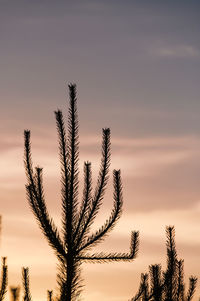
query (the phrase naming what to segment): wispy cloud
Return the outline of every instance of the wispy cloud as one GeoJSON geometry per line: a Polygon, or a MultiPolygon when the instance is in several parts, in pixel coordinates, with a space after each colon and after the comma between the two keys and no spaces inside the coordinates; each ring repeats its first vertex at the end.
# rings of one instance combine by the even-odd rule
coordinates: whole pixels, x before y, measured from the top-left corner
{"type": "Polygon", "coordinates": [[[161,46],[157,47],[153,50],[154,54],[161,57],[182,58],[192,58],[199,57],[200,55],[200,50],[196,47],[192,45],[171,45],[169,46],[161,46]]]}
{"type": "Polygon", "coordinates": [[[195,47],[191,45],[176,45],[172,46],[168,46],[157,48],[155,52],[156,52],[157,55],[163,57],[180,58],[189,58],[198,57],[200,54],[200,50],[195,47]]]}
{"type": "MultiPolygon", "coordinates": [[[[198,137],[192,136],[173,137],[169,136],[166,138],[158,137],[132,138],[125,138],[115,136],[112,140],[112,164],[113,168],[121,168],[125,171],[126,175],[137,176],[152,175],[165,168],[189,159],[196,155],[200,146],[200,141],[198,137]]],[[[24,184],[25,179],[23,161],[23,141],[17,141],[15,138],[7,140],[2,137],[3,142],[0,148],[0,163],[1,167],[0,176],[0,186],[5,188],[10,186],[10,182],[12,179],[12,185],[19,186],[22,180],[24,184]]],[[[59,178],[59,168],[57,150],[57,144],[52,142],[55,137],[47,134],[45,138],[43,135],[40,137],[34,137],[33,142],[33,158],[34,164],[38,164],[45,168],[45,174],[48,174],[48,177],[59,178]]],[[[94,174],[97,175],[99,169],[100,159],[101,137],[97,135],[98,136],[87,136],[81,137],[80,167],[82,167],[85,160],[91,160],[94,174]]]]}

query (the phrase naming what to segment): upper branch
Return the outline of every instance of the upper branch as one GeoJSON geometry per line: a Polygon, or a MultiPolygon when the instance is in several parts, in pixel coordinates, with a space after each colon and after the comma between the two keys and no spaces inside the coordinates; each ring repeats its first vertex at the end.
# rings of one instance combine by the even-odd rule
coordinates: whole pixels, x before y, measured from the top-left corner
{"type": "Polygon", "coordinates": [[[51,246],[62,256],[66,255],[62,242],[59,236],[58,231],[52,220],[49,216],[44,199],[43,187],[42,182],[42,169],[38,167],[36,170],[36,174],[33,174],[30,145],[30,131],[25,131],[25,164],[27,175],[28,181],[28,185],[26,186],[29,202],[33,211],[44,234],[48,240],[51,246]]]}
{"type": "Polygon", "coordinates": [[[189,287],[186,299],[188,301],[192,300],[192,299],[194,295],[197,283],[197,278],[193,276],[192,275],[189,279],[189,287]]]}
{"type": "Polygon", "coordinates": [[[162,283],[161,270],[161,265],[157,264],[154,264],[149,266],[150,282],[151,288],[151,292],[150,296],[152,297],[153,295],[155,301],[161,300],[163,287],[162,283]]]}
{"type": "Polygon", "coordinates": [[[79,145],[78,138],[78,121],[77,110],[76,99],[77,101],[76,94],[76,85],[72,84],[69,87],[70,104],[69,108],[68,129],[68,144],[69,152],[68,150],[69,158],[69,167],[70,177],[69,175],[70,180],[69,189],[68,212],[66,213],[67,217],[67,231],[66,235],[65,240],[68,246],[72,243],[72,234],[74,229],[77,222],[76,209],[77,205],[78,189],[78,156],[79,154],[78,149],[79,145]]]}
{"type": "Polygon", "coordinates": [[[32,186],[34,190],[34,194],[37,195],[36,187],[34,179],[34,174],[32,165],[31,152],[30,134],[30,132],[29,130],[25,130],[24,133],[24,143],[25,141],[24,148],[25,146],[24,160],[25,170],[26,172],[29,185],[31,185],[32,186]]]}
{"type": "Polygon", "coordinates": [[[69,213],[69,187],[70,183],[69,176],[69,168],[68,164],[69,160],[69,155],[67,152],[67,146],[66,135],[63,117],[62,112],[59,110],[55,112],[57,127],[59,139],[59,148],[61,167],[61,186],[62,184],[61,191],[62,197],[63,217],[63,221],[62,219],[63,225],[63,232],[65,237],[66,237],[68,230],[67,225],[67,221],[69,213]]]}
{"type": "Polygon", "coordinates": [[[104,193],[106,185],[108,181],[108,173],[110,161],[110,129],[107,128],[103,130],[102,155],[101,164],[101,165],[96,187],[94,197],[91,203],[91,206],[88,212],[85,223],[80,235],[79,235],[76,246],[77,247],[81,244],[82,240],[82,239],[87,233],[95,217],[99,210],[104,193]]]}
{"type": "Polygon", "coordinates": [[[97,242],[99,242],[106,237],[104,236],[109,233],[108,232],[112,230],[120,216],[122,211],[122,202],[123,204],[122,197],[122,186],[120,174],[120,170],[116,171],[116,170],[113,171],[114,197],[114,207],[113,209],[110,217],[102,227],[95,233],[89,236],[86,243],[76,252],[78,252],[90,246],[94,246],[97,242]]]}
{"type": "Polygon", "coordinates": [[[167,269],[165,273],[164,274],[165,282],[166,284],[164,288],[165,290],[166,298],[171,299],[175,298],[175,289],[177,285],[177,276],[176,278],[177,270],[177,265],[178,261],[177,258],[177,254],[175,240],[175,230],[173,226],[168,226],[167,228],[166,226],[166,231],[167,239],[166,243],[167,247],[167,269]]]}
{"type": "Polygon", "coordinates": [[[178,276],[177,274],[178,281],[177,288],[177,300],[183,300],[184,298],[184,292],[185,288],[184,281],[184,260],[180,259],[182,260],[178,260],[177,267],[178,271],[177,272],[178,276]]]}
{"type": "Polygon", "coordinates": [[[91,201],[92,182],[91,173],[91,163],[89,162],[85,162],[84,165],[84,184],[83,197],[80,210],[78,219],[78,223],[76,227],[76,229],[73,236],[73,240],[76,240],[76,238],[79,234],[80,236],[81,231],[83,228],[85,219],[85,215],[87,215],[91,201]]]}

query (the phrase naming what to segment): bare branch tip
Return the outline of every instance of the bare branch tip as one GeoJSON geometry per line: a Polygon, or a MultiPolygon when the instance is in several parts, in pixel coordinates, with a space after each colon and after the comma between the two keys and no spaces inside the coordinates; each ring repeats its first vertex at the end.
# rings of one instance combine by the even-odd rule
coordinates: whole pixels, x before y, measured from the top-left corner
{"type": "Polygon", "coordinates": [[[30,130],[24,130],[24,135],[25,139],[29,139],[30,137],[30,130]]]}
{"type": "Polygon", "coordinates": [[[103,132],[106,136],[110,135],[110,128],[103,128],[102,130],[103,132]]]}

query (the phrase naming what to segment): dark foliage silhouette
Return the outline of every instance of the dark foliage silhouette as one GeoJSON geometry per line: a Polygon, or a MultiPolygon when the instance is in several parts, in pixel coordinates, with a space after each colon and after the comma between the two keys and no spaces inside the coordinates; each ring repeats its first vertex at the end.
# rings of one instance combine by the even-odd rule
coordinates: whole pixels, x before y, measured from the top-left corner
{"type": "Polygon", "coordinates": [[[2,274],[1,279],[0,294],[0,301],[2,301],[5,296],[7,288],[7,272],[6,257],[3,257],[2,260],[2,274]]]}
{"type": "MultiPolygon", "coordinates": [[[[24,268],[23,266],[22,270],[22,274],[23,290],[23,301],[32,301],[32,297],[30,292],[29,275],[29,268],[24,268]]],[[[47,290],[47,301],[53,301],[52,295],[53,297],[53,291],[47,290]]]]}
{"type": "MultiPolygon", "coordinates": [[[[76,97],[76,86],[72,84],[69,87],[70,103],[68,117],[68,136],[66,133],[62,112],[59,110],[55,112],[59,141],[59,148],[61,168],[62,216],[62,230],[60,234],[49,213],[46,206],[43,188],[42,168],[36,167],[34,172],[31,158],[30,131],[26,130],[24,133],[25,139],[25,165],[28,183],[26,187],[29,203],[43,233],[54,250],[59,261],[58,283],[59,287],[59,300],[74,301],[80,293],[81,288],[80,273],[80,265],[82,261],[97,262],[105,262],[125,260],[132,260],[136,255],[138,248],[138,232],[133,232],[131,238],[130,253],[90,254],[87,252],[93,247],[103,240],[108,233],[112,230],[120,216],[122,211],[122,187],[120,171],[115,169],[113,173],[114,191],[114,205],[110,216],[99,230],[91,234],[90,230],[96,216],[99,211],[107,184],[108,180],[108,173],[110,162],[110,130],[107,128],[103,129],[102,156],[100,169],[96,187],[92,195],[91,163],[87,162],[84,163],[84,188],[82,200],[79,208],[78,203],[78,163],[79,159],[78,124],[76,97]]],[[[49,300],[53,296],[49,292],[49,300]]]]}
{"type": "Polygon", "coordinates": [[[166,271],[162,272],[160,264],[151,265],[149,268],[149,273],[141,274],[141,280],[138,292],[131,300],[132,301],[140,300],[141,301],[146,301],[150,300],[155,301],[191,301],[195,292],[197,282],[197,278],[192,275],[189,279],[189,287],[187,293],[185,293],[184,272],[183,260],[177,260],[177,254],[175,240],[175,230],[173,226],[168,226],[166,228],[166,232],[167,240],[166,238],[167,256],[167,266],[166,271]]]}
{"type": "Polygon", "coordinates": [[[20,288],[19,286],[12,286],[10,287],[11,301],[18,301],[19,300],[20,288]]]}
{"type": "Polygon", "coordinates": [[[53,291],[51,290],[52,291],[48,290],[47,293],[47,301],[52,301],[53,299],[53,291]]]}
{"type": "Polygon", "coordinates": [[[31,297],[29,283],[29,269],[27,268],[23,268],[22,271],[23,288],[24,293],[23,300],[26,301],[31,301],[31,297]]]}
{"type": "MultiPolygon", "coordinates": [[[[2,257],[2,272],[0,286],[0,301],[2,301],[5,296],[7,288],[7,279],[8,277],[6,261],[6,257],[2,257]]],[[[0,218],[0,235],[1,233],[1,223],[2,219],[1,221],[1,215],[0,218]]]]}
{"type": "MultiPolygon", "coordinates": [[[[25,301],[30,301],[32,300],[30,292],[29,283],[29,269],[23,267],[22,270],[22,283],[23,293],[22,300],[25,301]]],[[[20,286],[10,286],[10,289],[11,301],[17,301],[19,300],[20,290],[20,286]]]]}

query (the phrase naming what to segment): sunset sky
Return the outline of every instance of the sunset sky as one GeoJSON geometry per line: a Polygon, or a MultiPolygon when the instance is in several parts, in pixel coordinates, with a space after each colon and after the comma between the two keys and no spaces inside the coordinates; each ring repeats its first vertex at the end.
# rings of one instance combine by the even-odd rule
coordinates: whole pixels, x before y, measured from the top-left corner
{"type": "Polygon", "coordinates": [[[31,289],[34,301],[45,301],[47,288],[56,291],[56,259],[52,250],[43,236],[29,207],[25,191],[26,182],[23,163],[23,129],[30,129],[32,134],[32,150],[34,164],[44,167],[45,196],[49,210],[56,223],[60,225],[61,204],[60,195],[60,170],[54,110],[60,108],[67,118],[68,100],[67,83],[77,83],[80,132],[80,199],[82,190],[83,162],[88,160],[92,162],[93,178],[94,185],[100,163],[101,153],[101,131],[103,127],[111,127],[112,157],[109,186],[94,229],[103,223],[109,215],[112,207],[112,170],[121,168],[123,183],[124,205],[123,214],[116,227],[104,243],[98,245],[97,251],[129,251],[131,230],[140,230],[140,247],[137,259],[130,263],[94,264],[82,264],[82,273],[85,285],[82,295],[82,300],[93,301],[127,301],[136,293],[140,280],[140,273],[148,271],[149,264],[160,263],[165,268],[166,251],[165,246],[165,225],[174,225],[176,230],[176,241],[179,258],[184,258],[186,282],[191,274],[199,277],[197,300],[200,295],[200,114],[200,2],[196,0],[169,0],[165,1],[141,0],[78,0],[74,1],[62,0],[0,0],[0,185],[0,215],[2,215],[2,226],[0,254],[8,257],[9,273],[9,285],[21,285],[21,266],[30,267],[31,289]]]}

